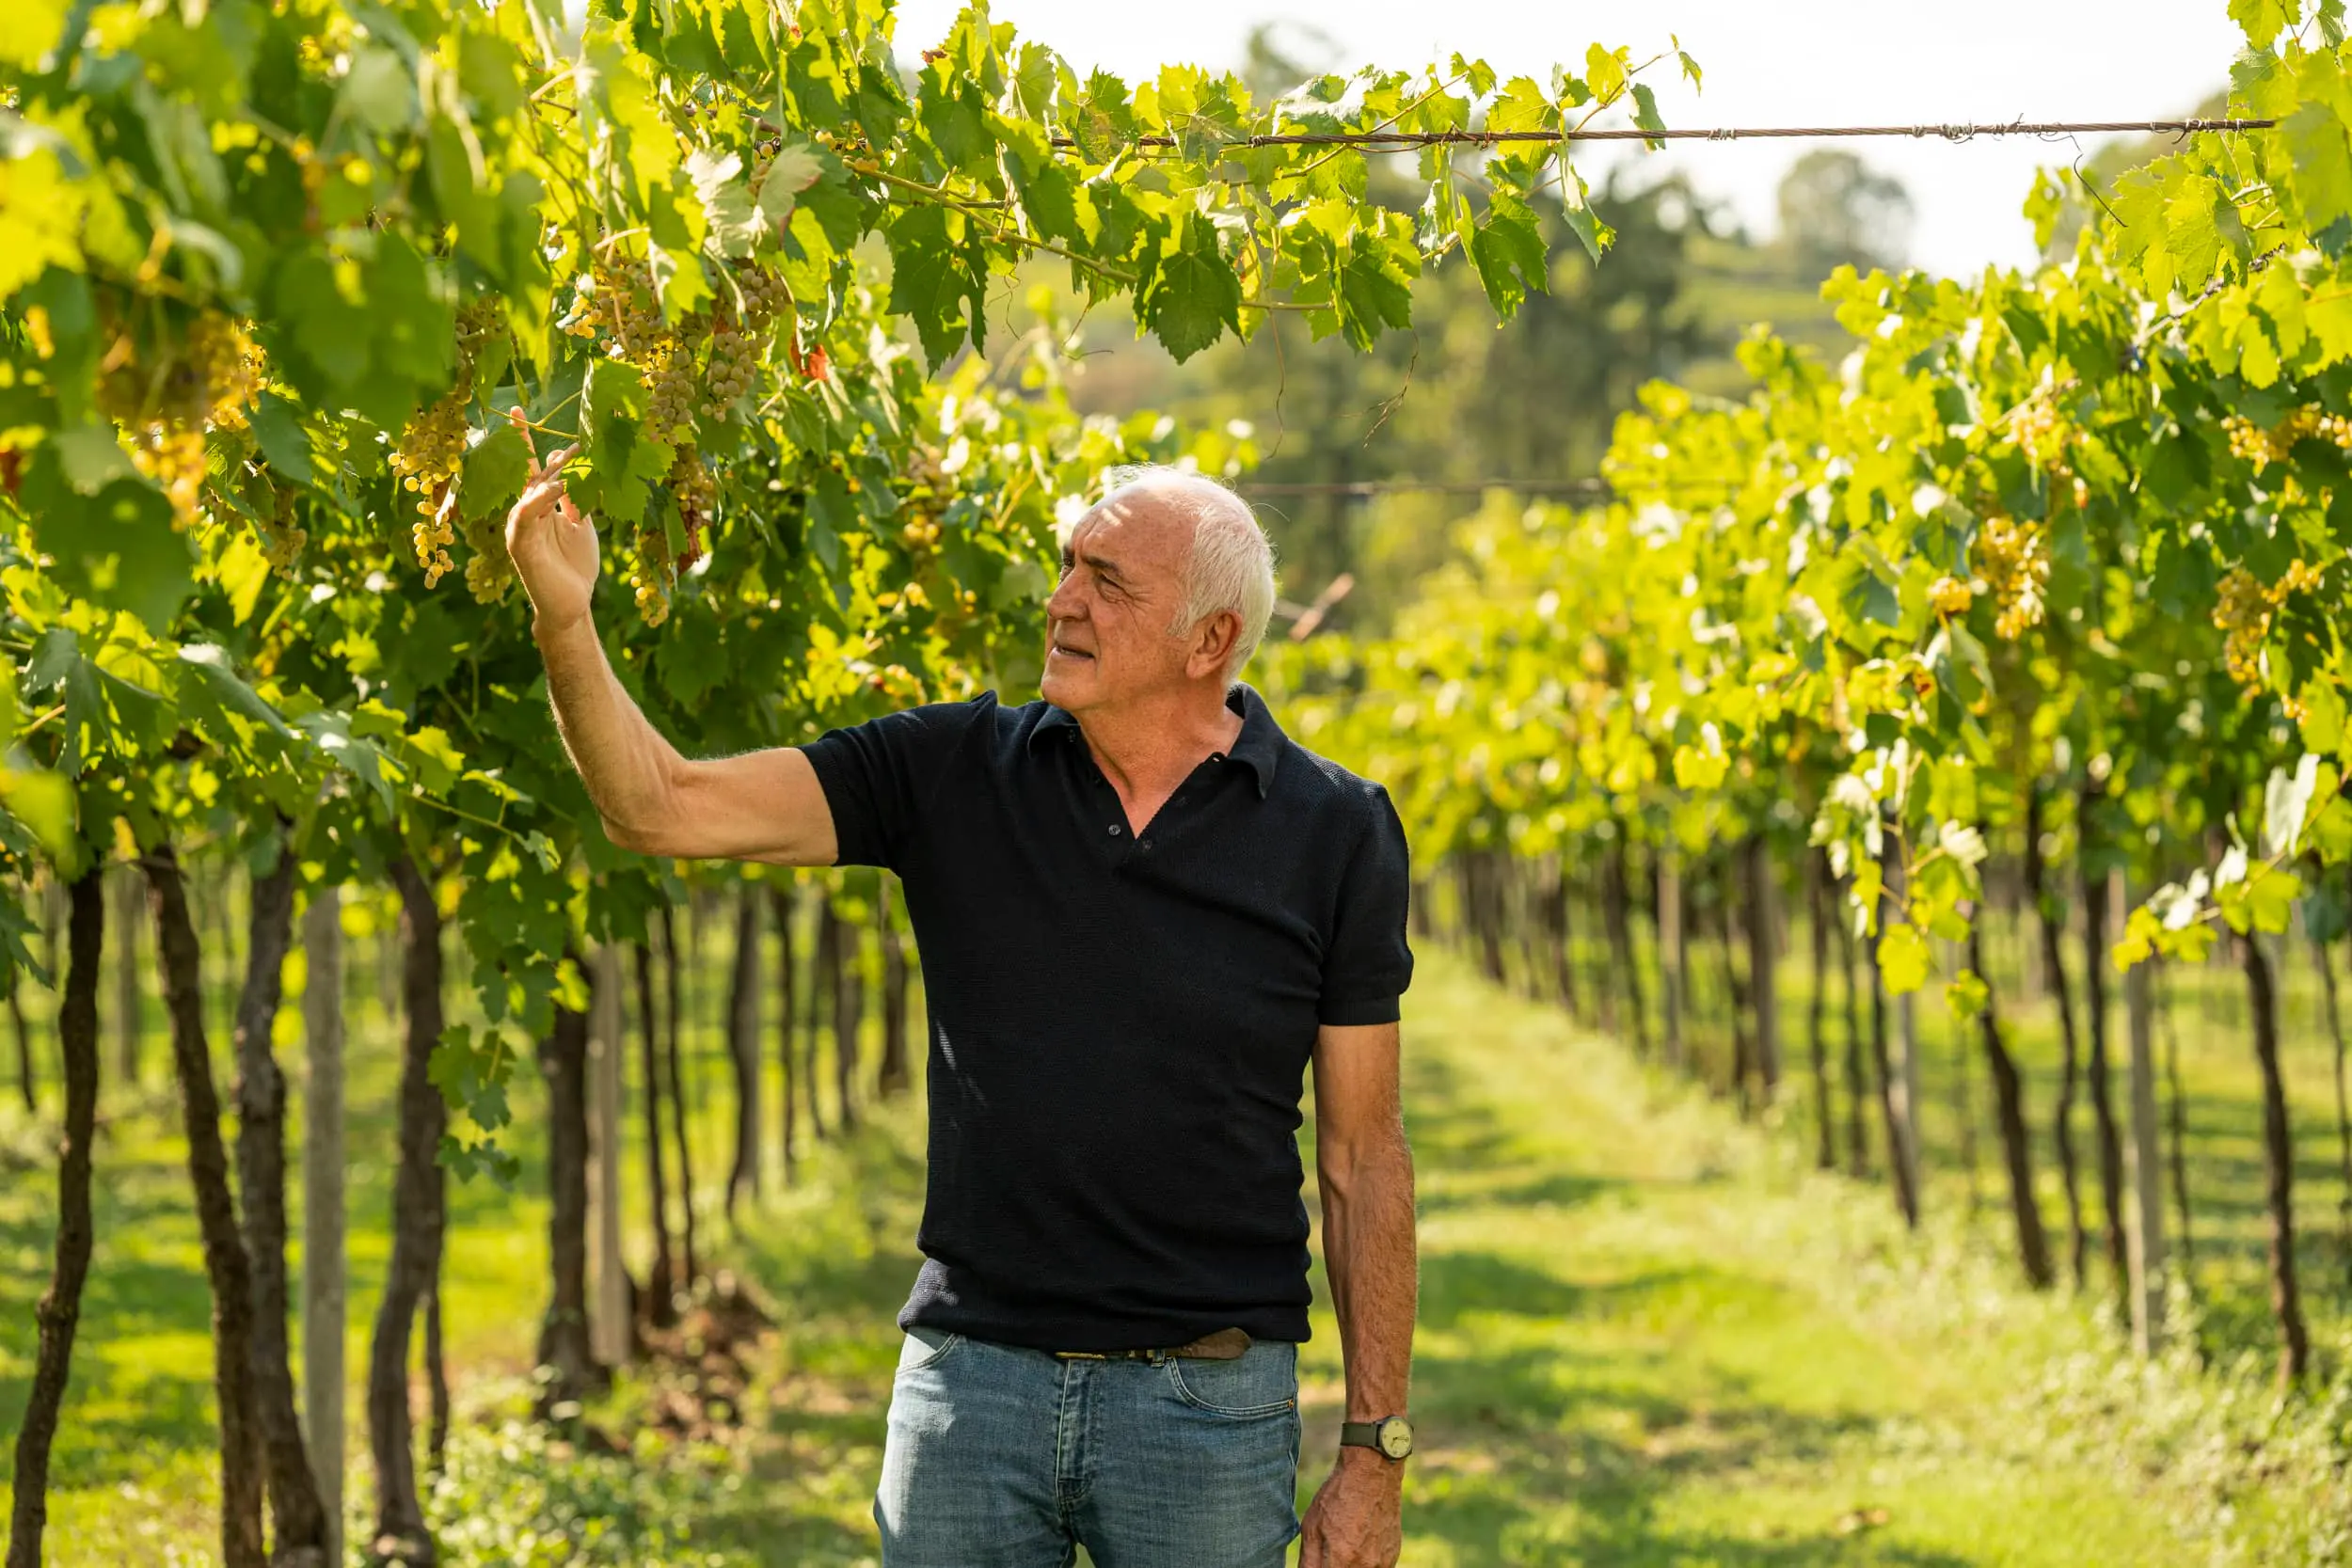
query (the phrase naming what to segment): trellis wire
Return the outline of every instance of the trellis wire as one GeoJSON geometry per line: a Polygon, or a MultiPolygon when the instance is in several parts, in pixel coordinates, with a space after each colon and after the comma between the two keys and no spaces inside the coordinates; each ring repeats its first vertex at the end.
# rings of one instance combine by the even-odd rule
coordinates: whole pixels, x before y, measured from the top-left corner
{"type": "MultiPolygon", "coordinates": [[[[1531,130],[1266,134],[1234,138],[1220,145],[1235,150],[1287,146],[1359,146],[1381,151],[1441,145],[1491,147],[1517,143],[1708,141],[1857,138],[1937,138],[1960,144],[1983,136],[2058,137],[2071,135],[2241,133],[2276,128],[2275,119],[2243,119],[2063,122],[2018,119],[1994,123],[1927,123],[1909,125],[1647,129],[1617,127],[1571,131],[1531,130]]],[[[1178,137],[1148,135],[1124,140],[1121,145],[1142,148],[1174,148],[1178,137]]],[[[1051,144],[1057,150],[1075,150],[1080,145],[1074,137],[1055,136],[1051,144]]]]}
{"type": "Polygon", "coordinates": [[[1247,497],[1307,496],[1325,495],[1361,498],[1391,493],[1428,493],[1480,494],[1491,489],[1524,494],[1608,494],[1611,488],[1605,480],[1595,478],[1561,481],[1514,481],[1502,479],[1466,482],[1405,480],[1345,482],[1273,482],[1259,483],[1241,482],[1236,488],[1247,497]]]}

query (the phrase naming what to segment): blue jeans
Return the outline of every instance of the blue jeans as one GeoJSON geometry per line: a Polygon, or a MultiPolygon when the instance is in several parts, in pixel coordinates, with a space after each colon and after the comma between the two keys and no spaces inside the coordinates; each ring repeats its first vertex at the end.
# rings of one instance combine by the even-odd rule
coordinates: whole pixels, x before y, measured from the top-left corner
{"type": "Polygon", "coordinates": [[[1300,1437],[1295,1344],[1260,1340],[1236,1360],[1065,1361],[1051,1354],[917,1327],[906,1337],[895,1380],[876,1513],[885,1568],[1068,1568],[1082,1543],[1098,1568],[1279,1568],[1299,1528],[1295,1498],[1300,1437]]]}

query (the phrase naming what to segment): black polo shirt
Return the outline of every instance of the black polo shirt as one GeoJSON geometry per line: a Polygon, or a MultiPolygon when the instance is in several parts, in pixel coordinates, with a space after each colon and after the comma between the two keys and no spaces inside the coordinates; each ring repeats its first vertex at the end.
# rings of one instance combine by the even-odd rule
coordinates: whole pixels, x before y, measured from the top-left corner
{"type": "Polygon", "coordinates": [[[1070,715],[1042,702],[1008,709],[991,692],[967,703],[923,706],[825,735],[806,748],[834,816],[841,863],[886,866],[899,874],[922,958],[930,1022],[930,1176],[918,1243],[927,1259],[898,1321],[1038,1349],[1111,1350],[1173,1345],[1231,1324],[1273,1340],[1309,1338],[1308,1226],[1297,1142],[1303,1079],[1320,1026],[1394,1022],[1413,965],[1406,936],[1408,877],[1406,837],[1385,791],[1292,743],[1247,686],[1228,697],[1244,722],[1231,752],[1205,759],[1137,836],[1070,715]]]}

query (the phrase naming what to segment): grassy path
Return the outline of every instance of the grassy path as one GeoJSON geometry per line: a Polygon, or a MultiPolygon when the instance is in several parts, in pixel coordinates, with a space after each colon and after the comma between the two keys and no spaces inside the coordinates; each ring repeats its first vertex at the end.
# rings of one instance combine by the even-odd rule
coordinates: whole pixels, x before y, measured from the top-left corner
{"type": "MultiPolygon", "coordinates": [[[[1662,1083],[1548,1009],[1505,997],[1434,953],[1408,1005],[1406,1092],[1421,1176],[1424,1290],[1414,1402],[1424,1448],[1408,1473],[1408,1565],[1627,1568],[2165,1564],[2233,1560],[2196,1535],[2193,1492],[2147,1459],[2132,1411],[2176,1384],[2133,1385],[2073,1307],[2026,1299],[1979,1250],[1900,1239],[1881,1193],[1798,1169],[1792,1144],[1742,1130],[1725,1108],[1662,1083]]],[[[477,1393],[438,1508],[452,1564],[846,1565],[875,1560],[868,1509],[898,1337],[891,1321],[913,1273],[921,1123],[908,1103],[872,1118],[850,1148],[833,1148],[725,1247],[729,1262],[757,1282],[780,1319],[741,1431],[702,1467],[639,1465],[625,1479],[490,1425],[504,1402],[477,1393]],[[544,1521],[578,1510],[619,1515],[623,1527],[590,1557],[548,1550],[544,1521]],[[536,1528],[544,1545],[526,1558],[513,1544],[536,1528]]],[[[210,1561],[209,1346],[191,1223],[169,1196],[176,1148],[168,1139],[121,1153],[111,1189],[117,1264],[139,1269],[94,1291],[69,1410],[55,1564],[210,1561]]],[[[482,1325],[460,1379],[508,1370],[537,1313],[543,1235],[537,1203],[475,1189],[466,1198],[450,1283],[453,1309],[482,1325]]],[[[1336,1331],[1326,1312],[1306,1356],[1310,1492],[1330,1450],[1341,1404],[1336,1331]]],[[[18,1269],[8,1295],[36,1294],[41,1176],[20,1166],[8,1179],[18,1269]]],[[[0,1383],[21,1381],[30,1358],[29,1313],[0,1326],[0,1383]]],[[[358,1329],[380,1263],[358,1246],[358,1329]]],[[[625,1429],[635,1395],[626,1390],[602,1419],[625,1429]]]]}
{"type": "MultiPolygon", "coordinates": [[[[2137,1494],[2099,1449],[2019,1419],[2017,1396],[2046,1354],[2074,1345],[2080,1326],[2061,1310],[1980,1300],[1993,1321],[1959,1329],[1883,1261],[1897,1246],[1875,1194],[1785,1169],[1721,1107],[1659,1087],[1613,1048],[1583,1037],[1550,1011],[1503,998],[1442,958],[1428,962],[1408,1011],[1408,1103],[1421,1173],[1424,1291],[1414,1400],[1424,1449],[1410,1471],[1407,1563],[1431,1568],[1513,1563],[1622,1568],[1819,1564],[1993,1565],[2210,1562],[2182,1542],[2163,1498],[2137,1494]]],[[[912,1270],[911,1157],[854,1208],[812,1196],[745,1259],[781,1298],[786,1329],[764,1431],[751,1443],[754,1480],[714,1535],[760,1563],[859,1562],[872,1552],[866,1513],[897,1338],[887,1325],[912,1270]]],[[[1309,1429],[1302,1502],[1334,1438],[1341,1397],[1336,1335],[1327,1312],[1307,1354],[1309,1429]]]]}

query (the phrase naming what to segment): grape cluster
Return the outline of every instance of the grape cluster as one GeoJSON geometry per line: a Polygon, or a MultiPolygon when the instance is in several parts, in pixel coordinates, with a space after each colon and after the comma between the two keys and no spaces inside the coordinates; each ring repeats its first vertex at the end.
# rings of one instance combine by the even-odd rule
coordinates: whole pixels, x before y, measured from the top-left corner
{"type": "Polygon", "coordinates": [[[2002,640],[2014,640],[2044,620],[2044,598],[2051,564],[2040,530],[2000,515],[1987,519],[1970,549],[1977,577],[2000,608],[1994,627],[2002,640]]]}
{"type": "Polygon", "coordinates": [[[637,608],[647,627],[659,627],[666,621],[669,611],[668,589],[675,573],[666,531],[657,524],[638,530],[637,562],[630,578],[637,608]]]}
{"type": "Polygon", "coordinates": [[[413,413],[389,458],[389,466],[405,489],[420,496],[416,510],[427,518],[438,512],[447,485],[456,474],[465,453],[468,430],[465,392],[454,388],[449,394],[413,413]]]}
{"type": "Polygon", "coordinates": [[[450,517],[455,509],[453,483],[465,453],[468,426],[466,412],[467,389],[462,386],[411,417],[389,463],[404,488],[417,495],[417,519],[412,525],[412,546],[417,562],[425,570],[427,586],[433,586],[454,566],[448,547],[456,540],[450,517]]]}
{"type": "Polygon", "coordinates": [[[729,408],[751,388],[760,355],[760,345],[747,334],[730,325],[714,326],[710,337],[708,365],[705,378],[706,397],[702,410],[704,419],[715,421],[724,418],[729,408]]]}
{"type": "Polygon", "coordinates": [[[1935,613],[1942,617],[1964,616],[1973,606],[1974,593],[1967,582],[1947,575],[1938,578],[1929,589],[1930,603],[1935,613]]]}
{"type": "Polygon", "coordinates": [[[295,492],[289,488],[274,487],[274,505],[270,515],[265,519],[258,515],[254,519],[255,531],[268,565],[281,576],[291,577],[309,540],[308,532],[296,521],[295,492]]]}
{"type": "Polygon", "coordinates": [[[563,325],[572,335],[601,340],[603,352],[638,369],[648,395],[644,433],[655,441],[675,444],[693,416],[696,352],[691,335],[706,324],[699,315],[673,325],[661,316],[650,266],[644,260],[598,258],[586,289],[563,325]]]}
{"type": "Polygon", "coordinates": [[[2014,410],[2010,418],[2010,436],[2022,452],[2034,464],[2044,467],[2059,460],[2073,436],[2063,424],[2052,388],[2039,388],[2014,410]]]}
{"type": "Polygon", "coordinates": [[[512,559],[505,546],[502,518],[494,513],[484,516],[465,519],[461,523],[464,538],[469,552],[464,574],[468,589],[477,603],[488,604],[501,600],[516,579],[512,559]]]}
{"type": "Polygon", "coordinates": [[[221,312],[207,310],[199,315],[189,327],[185,343],[185,365],[195,384],[194,396],[204,421],[232,429],[246,428],[246,411],[262,385],[265,369],[263,356],[241,324],[221,312]]]}
{"type": "Polygon", "coordinates": [[[2213,613],[2214,626],[2226,633],[2225,660],[2232,677],[2244,687],[2259,686],[2264,676],[2263,648],[2277,611],[2292,594],[2318,588],[2324,577],[2324,569],[2297,560],[2277,584],[2266,586],[2243,566],[2233,569],[2217,586],[2218,602],[2213,613]]]}
{"type": "MultiPolygon", "coordinates": [[[[418,519],[411,527],[414,552],[431,588],[455,566],[449,548],[456,542],[454,483],[467,451],[469,429],[468,407],[474,393],[474,369],[482,350],[509,330],[499,300],[485,295],[460,310],[455,325],[457,361],[454,381],[447,395],[411,415],[389,459],[389,467],[404,488],[417,496],[418,519]]],[[[486,601],[503,592],[503,578],[512,577],[502,542],[486,523],[467,525],[467,540],[473,553],[466,576],[477,597],[486,601]]]]}
{"type": "Polygon", "coordinates": [[[717,503],[717,484],[693,446],[680,448],[667,481],[680,512],[687,545],[675,562],[678,570],[691,569],[704,555],[706,531],[717,503]]]}
{"type": "Polygon", "coordinates": [[[477,603],[488,604],[501,601],[516,579],[511,559],[507,554],[501,538],[494,534],[486,541],[479,538],[477,526],[469,522],[465,530],[470,551],[464,574],[467,587],[477,603]]]}
{"type": "Polygon", "coordinates": [[[780,317],[793,312],[788,287],[780,276],[755,263],[738,266],[735,278],[741,302],[732,320],[721,320],[711,327],[703,417],[713,420],[724,418],[733,404],[752,388],[780,317]]]}
{"type": "Polygon", "coordinates": [[[117,334],[105,357],[97,387],[99,407],[124,432],[135,467],[162,489],[171,506],[175,527],[184,529],[199,516],[210,459],[206,432],[215,426],[243,429],[248,405],[265,380],[264,357],[241,323],[221,311],[199,312],[160,367],[141,350],[137,336],[126,329],[117,334]]]}
{"type": "Polygon", "coordinates": [[[2250,464],[2258,472],[2273,464],[2285,461],[2294,445],[2304,439],[2323,440],[2343,450],[2352,451],[2352,420],[2309,404],[2291,412],[2275,428],[2267,430],[2240,416],[2232,415],[2223,421],[2232,455],[2250,464]]]}

